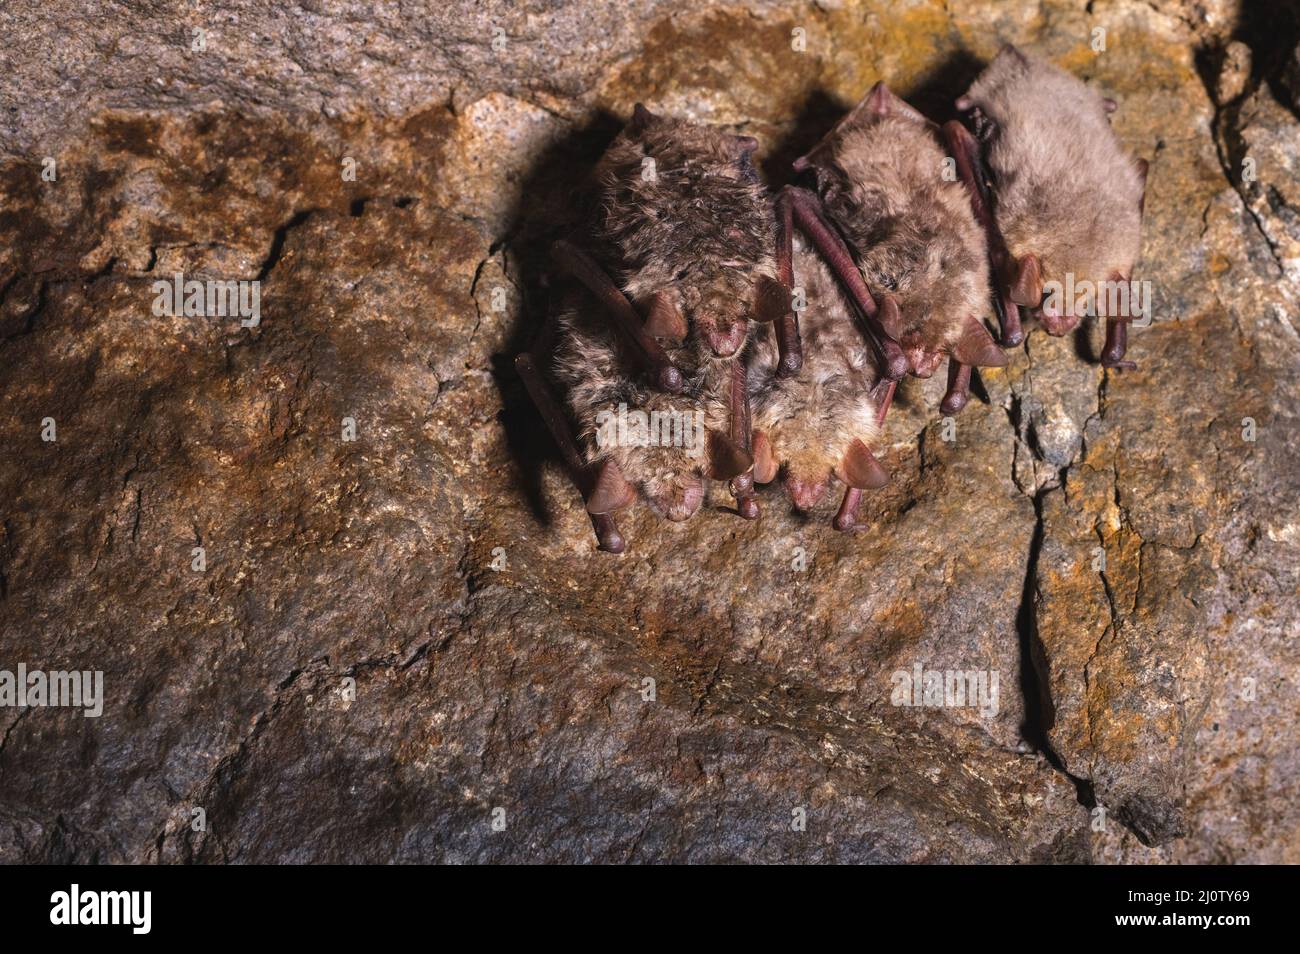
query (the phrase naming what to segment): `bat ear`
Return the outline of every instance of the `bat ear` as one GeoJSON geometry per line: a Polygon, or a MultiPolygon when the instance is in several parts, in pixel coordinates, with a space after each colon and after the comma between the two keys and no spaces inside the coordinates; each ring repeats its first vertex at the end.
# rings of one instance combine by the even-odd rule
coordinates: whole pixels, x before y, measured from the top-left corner
{"type": "Polygon", "coordinates": [[[878,489],[887,485],[889,481],[889,473],[875,457],[865,443],[859,439],[855,439],[850,445],[837,469],[837,475],[847,486],[857,489],[878,489]]]}
{"type": "Polygon", "coordinates": [[[961,335],[950,351],[952,358],[962,364],[980,367],[1005,367],[1008,363],[1008,357],[997,345],[983,324],[972,316],[967,318],[961,335]]]}
{"type": "Polygon", "coordinates": [[[601,466],[596,476],[593,489],[586,502],[586,510],[592,514],[605,514],[624,508],[633,503],[636,497],[635,489],[625,478],[617,464],[611,459],[607,459],[601,466]]]}
{"type": "Polygon", "coordinates": [[[880,116],[894,116],[911,120],[928,125],[930,120],[905,101],[896,95],[881,81],[874,85],[867,98],[867,104],[870,111],[880,116]]]}
{"type": "Polygon", "coordinates": [[[647,109],[643,104],[638,102],[634,107],[632,117],[628,127],[630,132],[634,134],[640,133],[658,118],[647,109]]]}
{"type": "Polygon", "coordinates": [[[710,430],[707,435],[708,470],[710,476],[718,480],[730,480],[748,471],[753,464],[753,457],[729,437],[718,431],[710,430]]]}
{"type": "Polygon", "coordinates": [[[644,330],[652,336],[678,342],[685,340],[688,333],[688,326],[680,305],[671,291],[666,290],[655,293],[652,299],[648,316],[644,324],[644,330]]]}
{"type": "Polygon", "coordinates": [[[1037,308],[1042,301],[1043,283],[1041,264],[1037,255],[1030,253],[1022,257],[1017,264],[1017,270],[1010,291],[1010,299],[1017,304],[1031,308],[1037,308]]]}
{"type": "Polygon", "coordinates": [[[892,102],[895,98],[883,81],[878,81],[872,88],[868,94],[866,102],[870,110],[880,116],[887,116],[891,111],[892,102]]]}
{"type": "Polygon", "coordinates": [[[1021,66],[1028,66],[1030,62],[1028,57],[1014,45],[1010,43],[1005,43],[999,51],[998,58],[1004,57],[1014,58],[1021,66]]]}
{"type": "Polygon", "coordinates": [[[750,156],[756,151],[759,144],[755,137],[743,135],[738,135],[729,137],[730,144],[737,158],[750,156]]]}
{"type": "Polygon", "coordinates": [[[792,311],[792,300],[790,291],[779,281],[763,274],[757,281],[754,290],[754,298],[751,318],[756,322],[765,324],[780,319],[792,311]]]}

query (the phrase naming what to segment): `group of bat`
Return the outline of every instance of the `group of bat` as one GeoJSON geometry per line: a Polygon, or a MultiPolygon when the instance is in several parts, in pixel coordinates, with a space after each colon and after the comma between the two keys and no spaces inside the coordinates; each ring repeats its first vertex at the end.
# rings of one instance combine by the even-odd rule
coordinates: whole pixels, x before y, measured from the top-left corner
{"type": "Polygon", "coordinates": [[[796,510],[813,509],[835,479],[846,486],[833,526],[852,531],[863,491],[884,486],[890,477],[875,455],[896,384],[905,374],[928,378],[947,357],[946,415],[958,412],[968,400],[972,367],[1003,367],[1008,360],[980,318],[993,310],[1005,348],[1023,341],[1022,308],[1056,336],[1071,331],[1088,308],[1107,321],[1103,365],[1124,368],[1129,307],[1107,315],[1103,296],[1077,307],[1043,291],[1050,282],[1128,282],[1139,251],[1147,162],[1128,157],[1108,120],[1116,105],[1059,68],[1007,45],[955,103],[962,117],[940,127],[879,84],[793,167],[809,187],[787,186],[773,202],[752,164],[756,139],[652,113],[641,105],[595,167],[592,213],[579,241],[557,241],[550,250],[557,273],[569,280],[531,352],[517,356],[516,366],[585,501],[601,550],[618,553],[626,548],[613,514],[641,497],[669,520],[686,520],[703,505],[707,480],[727,481],[741,517],[758,517],[755,485],[781,479],[796,510]],[[621,405],[651,413],[703,416],[706,452],[661,443],[597,441],[597,415],[621,405]]]}

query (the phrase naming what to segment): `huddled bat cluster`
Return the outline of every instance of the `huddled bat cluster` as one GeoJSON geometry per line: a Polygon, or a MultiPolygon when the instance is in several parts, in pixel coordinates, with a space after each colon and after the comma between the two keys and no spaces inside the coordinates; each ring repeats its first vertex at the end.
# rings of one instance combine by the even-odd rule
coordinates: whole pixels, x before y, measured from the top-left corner
{"type": "Polygon", "coordinates": [[[1022,309],[1058,336],[1074,328],[1083,314],[1098,314],[1108,322],[1103,365],[1124,368],[1127,322],[1137,316],[1128,296],[1064,298],[1059,291],[1129,282],[1138,253],[1146,163],[1129,158],[1108,123],[1113,104],[1064,71],[1007,45],[955,104],[966,120],[937,125],[879,84],[793,167],[804,182],[770,197],[752,163],[757,140],[637,109],[599,162],[582,231],[551,248],[556,274],[568,279],[532,351],[518,356],[516,366],[585,501],[601,549],[620,553],[625,546],[613,514],[640,498],[669,520],[685,520],[701,508],[709,480],[726,481],[743,518],[759,516],[755,485],[781,480],[795,509],[810,511],[836,482],[845,485],[834,526],[851,531],[862,492],[886,485],[889,475],[876,456],[894,389],[903,376],[929,377],[947,359],[944,414],[959,412],[968,400],[972,369],[1008,363],[982,318],[995,316],[1003,347],[1023,341],[1022,309]]]}

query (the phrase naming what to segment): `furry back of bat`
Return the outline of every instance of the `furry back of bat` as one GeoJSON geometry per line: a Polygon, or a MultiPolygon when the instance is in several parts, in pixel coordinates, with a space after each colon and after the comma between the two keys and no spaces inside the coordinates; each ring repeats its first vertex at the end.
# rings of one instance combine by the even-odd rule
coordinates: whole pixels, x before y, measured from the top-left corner
{"type": "Polygon", "coordinates": [[[744,517],[758,516],[751,494],[752,445],[744,359],[753,321],[773,321],[788,308],[789,294],[776,278],[772,209],[751,163],[756,140],[653,114],[638,105],[631,122],[612,143],[594,172],[592,212],[586,234],[554,247],[555,262],[574,279],[554,315],[553,379],[562,387],[575,428],[583,472],[576,475],[590,513],[608,515],[642,495],[656,511],[671,520],[684,520],[696,513],[705,499],[706,478],[731,480],[744,517]]]}
{"type": "Polygon", "coordinates": [[[1004,344],[1020,340],[1018,306],[1040,313],[1043,326],[1054,335],[1073,330],[1084,313],[1108,317],[1108,336],[1102,362],[1112,367],[1132,367],[1124,358],[1127,322],[1138,315],[1128,287],[1140,248],[1140,232],[1147,163],[1129,156],[1110,125],[1109,116],[1116,106],[1069,73],[1007,44],[956,104],[968,116],[975,133],[971,137],[955,123],[944,128],[955,151],[974,150],[978,159],[973,172],[991,205],[990,243],[1001,300],[1004,344]],[[1047,289],[1107,289],[1123,284],[1123,295],[1082,295],[1071,301],[1047,289]]]}

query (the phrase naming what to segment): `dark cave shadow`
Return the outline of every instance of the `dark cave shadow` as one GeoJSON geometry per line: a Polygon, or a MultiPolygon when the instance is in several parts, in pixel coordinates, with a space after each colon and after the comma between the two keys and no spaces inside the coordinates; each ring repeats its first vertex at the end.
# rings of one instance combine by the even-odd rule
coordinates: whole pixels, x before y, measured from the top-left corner
{"type": "MultiPolygon", "coordinates": [[[[1251,50],[1251,67],[1245,95],[1224,105],[1223,109],[1231,112],[1233,118],[1243,99],[1260,86],[1266,85],[1276,101],[1300,121],[1300,87],[1293,92],[1284,85],[1283,77],[1288,60],[1300,41],[1300,3],[1294,1],[1284,4],[1244,4],[1239,21],[1232,33],[1222,44],[1201,46],[1194,53],[1195,67],[1204,86],[1213,101],[1228,42],[1235,40],[1245,43],[1251,50]]],[[[1224,118],[1216,115],[1216,127],[1224,118]]],[[[1293,81],[1300,85],[1300,72],[1293,81]]]]}
{"type": "Polygon", "coordinates": [[[822,89],[813,92],[802,105],[789,131],[771,143],[771,148],[759,164],[765,181],[774,193],[797,178],[792,168],[792,163],[813,148],[847,112],[850,106],[839,101],[822,89]]]}
{"type": "Polygon", "coordinates": [[[603,112],[590,123],[571,132],[547,148],[533,164],[523,180],[520,200],[510,212],[506,235],[491,248],[491,254],[502,252],[507,260],[508,274],[519,283],[521,302],[515,322],[509,331],[505,351],[491,355],[492,373],[503,406],[498,418],[505,432],[508,450],[530,509],[542,526],[550,526],[551,517],[542,487],[542,465],[548,461],[560,462],[559,451],[523,386],[514,366],[515,356],[531,349],[546,320],[550,306],[548,273],[550,244],[574,229],[583,217],[582,199],[590,192],[584,186],[595,164],[623,125],[623,120],[603,112]]]}
{"type": "Polygon", "coordinates": [[[954,101],[967,90],[977,75],[987,64],[962,47],[924,75],[918,83],[910,87],[894,89],[896,93],[933,121],[940,124],[957,117],[954,101]]]}
{"type": "Polygon", "coordinates": [[[1100,350],[1093,347],[1091,330],[1095,323],[1100,322],[1104,325],[1105,320],[1094,317],[1084,317],[1071,334],[1073,339],[1073,349],[1076,356],[1082,361],[1090,365],[1098,365],[1101,360],[1100,350]]]}

